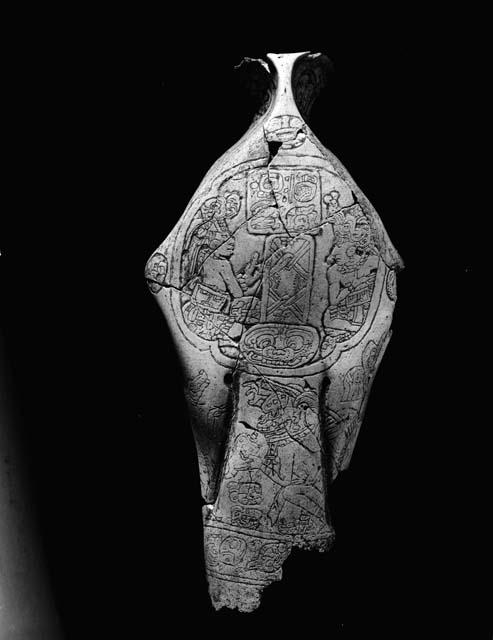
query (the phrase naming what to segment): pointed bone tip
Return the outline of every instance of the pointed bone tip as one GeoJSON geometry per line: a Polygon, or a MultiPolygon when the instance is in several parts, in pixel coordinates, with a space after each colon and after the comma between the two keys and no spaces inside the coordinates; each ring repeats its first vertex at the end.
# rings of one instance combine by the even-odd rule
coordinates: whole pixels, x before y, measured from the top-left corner
{"type": "Polygon", "coordinates": [[[271,58],[272,57],[278,57],[295,56],[300,57],[298,56],[313,55],[310,51],[303,51],[301,52],[295,52],[273,53],[267,53],[267,57],[271,58]]]}
{"type": "Polygon", "coordinates": [[[301,51],[303,52],[285,53],[267,53],[266,57],[275,65],[278,61],[284,60],[288,60],[293,63],[301,58],[311,55],[311,51],[301,51]]]}
{"type": "Polygon", "coordinates": [[[268,53],[266,56],[275,67],[280,62],[287,61],[289,65],[296,66],[297,63],[304,60],[318,68],[322,73],[322,78],[318,79],[322,87],[324,85],[328,74],[334,71],[334,65],[332,61],[325,53],[319,52],[313,53],[309,51],[303,51],[305,52],[291,53],[283,53],[279,54],[273,53],[268,53]]]}

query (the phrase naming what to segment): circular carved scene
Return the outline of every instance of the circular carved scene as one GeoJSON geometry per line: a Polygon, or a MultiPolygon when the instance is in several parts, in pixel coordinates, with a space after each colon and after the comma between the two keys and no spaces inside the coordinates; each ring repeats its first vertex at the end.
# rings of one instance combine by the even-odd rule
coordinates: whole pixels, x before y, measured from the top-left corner
{"type": "Polygon", "coordinates": [[[361,330],[367,319],[374,292],[380,259],[368,218],[346,183],[336,174],[319,166],[270,165],[266,167],[239,166],[237,171],[212,188],[207,197],[191,211],[181,249],[181,270],[180,305],[182,319],[191,335],[216,344],[223,356],[268,368],[289,370],[326,358],[337,346],[347,343],[361,330]]]}

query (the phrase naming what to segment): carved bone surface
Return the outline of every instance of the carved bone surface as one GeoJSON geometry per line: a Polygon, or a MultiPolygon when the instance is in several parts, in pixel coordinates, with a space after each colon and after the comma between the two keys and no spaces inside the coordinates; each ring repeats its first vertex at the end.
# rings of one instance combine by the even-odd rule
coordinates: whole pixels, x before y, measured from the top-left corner
{"type": "Polygon", "coordinates": [[[262,97],[260,110],[246,134],[212,166],[172,232],[151,256],[146,266],[146,279],[165,316],[184,367],[187,398],[199,461],[203,506],[205,558],[210,595],[215,608],[228,607],[250,612],[258,607],[263,588],[281,578],[283,563],[294,547],[323,551],[330,548],[334,534],[325,500],[328,485],[348,466],[361,424],[372,381],[390,337],[390,327],[396,296],[396,271],[403,266],[377,214],[341,163],[319,142],[305,121],[314,98],[324,83],[328,60],[320,54],[268,54],[268,62],[246,59],[243,66],[253,71],[253,86],[262,97]]]}

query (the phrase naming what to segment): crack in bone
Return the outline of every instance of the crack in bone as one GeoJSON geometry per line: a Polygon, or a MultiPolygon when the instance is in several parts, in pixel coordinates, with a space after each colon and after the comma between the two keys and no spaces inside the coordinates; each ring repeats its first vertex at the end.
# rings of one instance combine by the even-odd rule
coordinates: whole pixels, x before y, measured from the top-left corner
{"type": "Polygon", "coordinates": [[[183,293],[181,289],[171,284],[160,282],[154,279],[147,276],[145,276],[145,278],[146,282],[158,285],[162,288],[169,289],[173,289],[180,293],[183,293]]]}
{"type": "Polygon", "coordinates": [[[267,170],[267,176],[268,182],[270,186],[271,192],[275,202],[275,207],[278,212],[278,217],[287,235],[292,236],[288,229],[281,215],[281,211],[277,197],[273,187],[270,171],[271,165],[274,160],[282,148],[282,141],[281,143],[270,141],[267,138],[266,132],[264,127],[264,137],[266,141],[269,151],[269,158],[266,166],[267,170]],[[273,155],[272,152],[271,147],[274,143],[279,145],[273,155]]]}
{"type": "Polygon", "coordinates": [[[293,237],[286,225],[281,215],[281,211],[277,196],[273,188],[270,171],[270,163],[267,167],[267,177],[269,185],[270,185],[272,194],[275,201],[275,208],[277,209],[279,221],[280,221],[285,231],[288,236],[293,237]]]}

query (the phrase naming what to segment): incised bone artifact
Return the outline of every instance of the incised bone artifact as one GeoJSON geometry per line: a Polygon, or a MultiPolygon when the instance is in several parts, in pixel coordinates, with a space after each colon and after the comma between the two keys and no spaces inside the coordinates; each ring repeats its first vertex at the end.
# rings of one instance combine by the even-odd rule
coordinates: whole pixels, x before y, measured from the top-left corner
{"type": "Polygon", "coordinates": [[[305,122],[314,99],[324,83],[329,60],[319,53],[268,54],[268,61],[247,59],[242,63],[253,75],[252,86],[262,98],[260,110],[246,134],[211,167],[171,234],[150,258],[146,266],[146,281],[163,311],[183,365],[190,416],[198,454],[202,493],[206,573],[213,606],[252,611],[259,605],[262,589],[281,578],[283,564],[293,548],[328,550],[335,537],[326,502],[328,486],[349,464],[375,373],[390,337],[390,327],[396,296],[396,271],[403,265],[373,207],[338,160],[318,140],[305,122]]]}

